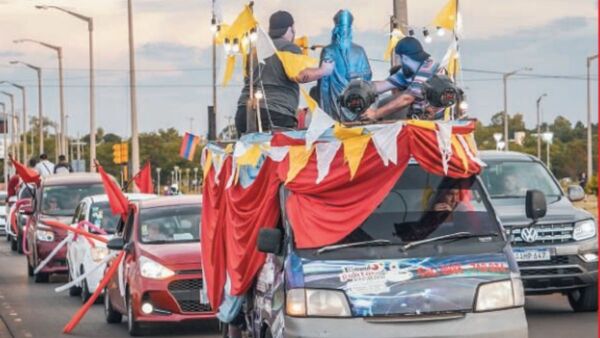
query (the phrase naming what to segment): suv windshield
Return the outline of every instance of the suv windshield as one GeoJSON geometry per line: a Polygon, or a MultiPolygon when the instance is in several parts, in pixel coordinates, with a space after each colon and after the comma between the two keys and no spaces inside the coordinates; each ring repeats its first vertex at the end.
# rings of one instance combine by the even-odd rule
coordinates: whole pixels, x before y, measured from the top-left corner
{"type": "Polygon", "coordinates": [[[50,186],[43,189],[41,204],[41,210],[43,214],[53,216],[73,216],[76,208],[80,201],[84,198],[90,196],[104,193],[104,188],[102,184],[80,184],[78,185],[50,186]]]}
{"type": "Polygon", "coordinates": [[[454,235],[458,233],[469,233],[464,238],[470,237],[475,238],[479,235],[491,235],[499,233],[499,229],[479,183],[475,177],[464,179],[454,179],[446,177],[442,177],[427,173],[417,165],[409,165],[406,170],[385,199],[363,224],[337,244],[347,244],[378,240],[389,241],[388,245],[400,244],[405,245],[412,242],[425,240],[447,235],[454,235]]]}
{"type": "Polygon", "coordinates": [[[491,198],[525,198],[527,191],[534,189],[542,191],[548,197],[558,198],[562,195],[559,187],[544,166],[538,162],[528,161],[507,161],[499,162],[489,161],[483,171],[481,176],[491,198]]]}
{"type": "Polygon", "coordinates": [[[139,224],[139,236],[142,243],[151,244],[171,243],[180,242],[198,242],[200,238],[200,227],[201,209],[199,205],[197,206],[173,206],[142,209],[140,213],[139,224]]]}
{"type": "Polygon", "coordinates": [[[117,224],[119,219],[119,215],[113,215],[110,206],[108,202],[93,203],[90,209],[90,214],[89,218],[91,223],[107,232],[109,234],[114,234],[116,230],[117,224]]]}

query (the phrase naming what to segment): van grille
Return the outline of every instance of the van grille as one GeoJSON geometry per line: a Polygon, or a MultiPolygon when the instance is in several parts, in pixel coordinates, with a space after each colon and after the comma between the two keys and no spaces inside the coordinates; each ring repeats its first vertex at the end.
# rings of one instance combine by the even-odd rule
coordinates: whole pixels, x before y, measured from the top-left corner
{"type": "Polygon", "coordinates": [[[193,313],[202,312],[211,312],[210,304],[202,304],[200,301],[200,294],[203,283],[201,279],[183,279],[174,281],[169,284],[168,289],[171,294],[176,300],[182,312],[195,312],[193,313]]]}
{"type": "Polygon", "coordinates": [[[572,242],[573,240],[574,223],[564,223],[562,224],[540,224],[532,226],[537,230],[537,239],[531,243],[524,241],[521,235],[521,230],[529,227],[523,227],[507,226],[505,227],[510,236],[511,242],[513,246],[537,245],[544,244],[558,244],[572,242]]]}

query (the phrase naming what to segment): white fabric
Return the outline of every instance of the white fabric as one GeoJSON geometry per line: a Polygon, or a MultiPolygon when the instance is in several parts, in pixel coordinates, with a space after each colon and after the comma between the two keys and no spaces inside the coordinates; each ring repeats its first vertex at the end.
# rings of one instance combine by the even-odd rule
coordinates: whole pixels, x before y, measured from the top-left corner
{"type": "Polygon", "coordinates": [[[323,133],[334,125],[335,121],[331,117],[318,107],[312,113],[311,122],[309,126],[305,136],[306,142],[306,148],[310,149],[312,145],[323,133]]]}
{"type": "Polygon", "coordinates": [[[324,180],[328,174],[330,170],[331,163],[337,152],[340,148],[341,142],[336,140],[331,142],[321,143],[317,143],[315,147],[316,151],[317,164],[318,176],[316,182],[318,184],[324,180]]]}
{"type": "Polygon", "coordinates": [[[436,134],[438,145],[441,155],[442,163],[445,175],[448,171],[448,163],[452,156],[452,146],[451,142],[452,130],[452,124],[443,122],[436,122],[437,126],[436,134]]]}
{"type": "Polygon", "coordinates": [[[125,297],[124,275],[124,266],[126,258],[125,256],[120,260],[119,265],[117,271],[118,269],[118,283],[119,293],[121,297],[125,297]]]}
{"type": "Polygon", "coordinates": [[[219,184],[219,176],[221,171],[223,167],[224,159],[224,155],[222,154],[213,153],[212,156],[213,157],[212,161],[212,165],[214,169],[214,179],[216,184],[219,184]]]}
{"type": "Polygon", "coordinates": [[[36,274],[42,270],[54,257],[67,243],[71,241],[73,237],[73,233],[69,232],[68,234],[51,252],[36,268],[33,273],[36,274]]]}
{"type": "Polygon", "coordinates": [[[275,54],[277,50],[273,43],[273,42],[266,32],[259,26],[257,28],[257,34],[256,49],[257,57],[259,62],[264,64],[266,58],[270,57],[275,54]]]}
{"type": "Polygon", "coordinates": [[[404,125],[403,122],[400,121],[393,124],[387,125],[380,128],[374,129],[372,131],[367,128],[372,134],[371,138],[375,147],[385,166],[389,166],[389,161],[396,165],[397,163],[397,138],[404,125]]]}
{"type": "Polygon", "coordinates": [[[108,262],[116,257],[120,252],[114,252],[104,257],[100,262],[99,262],[90,270],[81,275],[77,278],[66,284],[59,287],[55,288],[55,292],[59,293],[79,284],[83,280],[100,268],[105,266],[108,262]]]}
{"type": "Polygon", "coordinates": [[[55,165],[51,162],[47,160],[43,160],[36,164],[36,165],[34,169],[39,173],[41,177],[45,177],[54,174],[54,169],[55,165]]]}
{"type": "Polygon", "coordinates": [[[289,146],[282,146],[280,147],[272,147],[268,150],[266,152],[268,157],[272,160],[276,162],[280,162],[285,158],[289,151],[289,146]]]}
{"type": "Polygon", "coordinates": [[[234,178],[237,170],[237,165],[236,158],[234,157],[232,157],[232,159],[231,163],[232,167],[231,172],[226,185],[226,189],[228,189],[232,186],[234,182],[234,178]]]}
{"type": "Polygon", "coordinates": [[[234,158],[238,158],[245,154],[248,149],[247,145],[244,143],[240,141],[237,141],[234,146],[234,150],[233,155],[234,158]]]}
{"type": "Polygon", "coordinates": [[[457,138],[461,144],[467,155],[470,160],[473,161],[482,167],[487,167],[487,166],[482,160],[472,153],[466,141],[462,135],[457,135],[457,138]]]}
{"type": "Polygon", "coordinates": [[[457,40],[453,39],[442,60],[440,63],[440,67],[445,68],[447,69],[451,58],[455,53],[458,58],[457,44],[457,40]]]}

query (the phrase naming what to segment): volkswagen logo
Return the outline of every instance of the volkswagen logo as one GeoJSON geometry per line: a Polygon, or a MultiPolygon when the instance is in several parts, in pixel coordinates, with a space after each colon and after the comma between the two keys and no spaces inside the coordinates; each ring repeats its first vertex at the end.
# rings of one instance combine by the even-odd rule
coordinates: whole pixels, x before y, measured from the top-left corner
{"type": "Polygon", "coordinates": [[[527,227],[529,228],[525,228],[521,229],[521,237],[525,242],[530,243],[534,243],[538,238],[538,230],[533,227],[527,227]]]}

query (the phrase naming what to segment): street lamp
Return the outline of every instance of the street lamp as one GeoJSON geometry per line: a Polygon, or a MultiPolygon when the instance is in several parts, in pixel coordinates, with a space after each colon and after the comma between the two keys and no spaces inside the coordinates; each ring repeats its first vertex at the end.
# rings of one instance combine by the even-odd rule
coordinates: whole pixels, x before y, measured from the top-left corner
{"type": "Polygon", "coordinates": [[[58,59],[59,75],[59,88],[60,110],[60,152],[64,154],[66,149],[64,139],[65,112],[64,103],[64,81],[63,76],[62,53],[62,47],[57,46],[53,45],[43,42],[35,40],[29,39],[18,39],[13,41],[13,43],[19,43],[28,42],[37,44],[51,49],[57,52],[58,59]]]}
{"type": "Polygon", "coordinates": [[[68,14],[86,22],[88,26],[89,40],[89,97],[90,127],[90,172],[94,172],[95,170],[93,163],[96,158],[96,130],[95,97],[94,71],[93,42],[93,18],[56,6],[37,5],[36,8],[45,10],[50,9],[54,9],[68,14]]]}
{"type": "Polygon", "coordinates": [[[588,179],[592,177],[593,172],[592,159],[592,124],[591,120],[592,116],[591,109],[591,87],[590,70],[592,61],[598,58],[598,54],[591,56],[587,57],[587,175],[588,179]]]}
{"type": "MultiPolygon", "coordinates": [[[[39,154],[44,153],[44,145],[43,122],[43,106],[42,101],[43,103],[42,96],[42,71],[41,67],[39,67],[26,63],[17,60],[13,60],[8,63],[15,65],[19,64],[23,65],[31,69],[35,70],[37,74],[38,84],[38,117],[40,126],[39,127],[39,154]]],[[[33,140],[32,142],[32,150],[33,148],[33,140]]],[[[33,149],[32,154],[33,156],[33,149]]],[[[32,136],[33,139],[33,133],[32,136]]]]}
{"type": "MultiPolygon", "coordinates": [[[[27,160],[27,138],[26,134],[27,130],[27,124],[28,116],[26,110],[26,91],[25,87],[15,83],[7,81],[0,81],[0,84],[7,84],[12,86],[20,90],[22,95],[22,118],[23,134],[21,135],[23,139],[22,142],[22,147],[23,161],[27,160]]],[[[21,142],[20,138],[18,142],[21,142]]]]}
{"type": "Polygon", "coordinates": [[[504,101],[504,109],[503,113],[504,127],[504,139],[506,143],[506,150],[509,150],[508,123],[508,110],[507,87],[507,81],[509,77],[514,75],[522,71],[530,71],[533,69],[529,67],[525,67],[503,74],[504,101]]]}
{"type": "Polygon", "coordinates": [[[132,172],[139,172],[140,159],[139,158],[139,140],[138,129],[137,106],[136,78],[135,73],[135,51],[134,46],[133,23],[132,0],[128,0],[127,3],[128,16],[129,48],[129,64],[130,86],[130,99],[131,121],[131,128],[132,132],[131,137],[132,151],[132,155],[131,159],[132,163],[132,172]]]}
{"type": "Polygon", "coordinates": [[[194,190],[197,194],[199,184],[198,179],[198,173],[199,169],[198,167],[194,167],[193,169],[194,173],[194,190]]]}
{"type": "Polygon", "coordinates": [[[4,102],[0,102],[0,106],[2,107],[3,128],[2,133],[3,131],[3,153],[4,183],[7,184],[8,182],[8,161],[7,138],[7,130],[8,118],[6,110],[6,106],[4,102]]]}
{"type": "Polygon", "coordinates": [[[156,168],[157,180],[157,195],[160,195],[160,178],[161,168],[159,167],[156,168]]]}
{"type": "Polygon", "coordinates": [[[553,133],[548,131],[547,131],[542,134],[542,138],[545,143],[546,143],[547,147],[547,155],[546,153],[547,159],[546,157],[547,166],[550,170],[551,166],[550,159],[550,146],[553,142],[553,133]]]}
{"type": "Polygon", "coordinates": [[[544,97],[547,97],[547,93],[543,93],[545,94],[540,95],[537,100],[536,102],[537,120],[537,157],[541,159],[541,120],[542,122],[540,106],[541,102],[544,97]]]}
{"type": "Polygon", "coordinates": [[[502,133],[495,133],[494,132],[493,137],[496,143],[496,150],[502,150],[503,147],[500,147],[500,145],[503,135],[502,137],[502,133]]]}
{"type": "MultiPolygon", "coordinates": [[[[17,128],[13,128],[15,127],[14,120],[15,122],[14,105],[14,95],[8,92],[4,91],[2,91],[1,93],[9,97],[11,109],[10,108],[11,113],[10,115],[12,120],[11,121],[11,126],[12,124],[11,131],[11,147],[14,147],[16,142],[15,142],[16,137],[18,139],[18,134],[19,130],[18,129],[18,122],[17,124],[17,128]],[[15,138],[15,131],[17,135],[15,138]]],[[[19,153],[20,152],[12,150],[14,151],[18,161],[19,160],[19,153]]]]}

